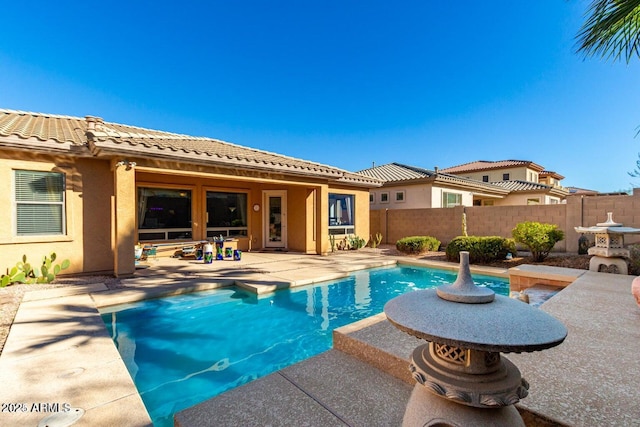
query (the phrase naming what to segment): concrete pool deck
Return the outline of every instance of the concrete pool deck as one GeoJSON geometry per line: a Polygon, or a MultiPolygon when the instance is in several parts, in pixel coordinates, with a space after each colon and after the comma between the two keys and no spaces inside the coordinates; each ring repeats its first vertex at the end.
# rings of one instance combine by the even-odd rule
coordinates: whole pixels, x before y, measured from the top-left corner
{"type": "MultiPolygon", "coordinates": [[[[242,261],[223,261],[204,266],[201,262],[164,259],[150,262],[148,267],[137,270],[135,277],[122,281],[124,288],[109,290],[101,283],[25,293],[0,358],[0,402],[13,405],[0,414],[0,425],[35,426],[49,416],[50,426],[57,425],[55,417],[79,417],[76,426],[114,425],[131,426],[151,425],[151,421],[130,377],[99,315],[98,308],[172,294],[229,285],[235,282],[257,293],[268,292],[276,287],[301,285],[343,277],[358,269],[394,264],[396,259],[376,252],[358,251],[324,257],[289,253],[243,253],[242,261]],[[68,407],[69,412],[53,413],[68,407]]],[[[556,425],[599,425],[608,424],[632,425],[640,419],[638,406],[640,371],[636,355],[640,354],[640,312],[629,292],[632,277],[598,273],[586,273],[541,307],[565,322],[569,330],[567,341],[553,350],[517,356],[514,360],[532,385],[531,396],[521,402],[526,409],[557,421],[556,425]]],[[[303,419],[309,425],[333,425],[377,425],[394,425],[401,417],[412,386],[398,378],[403,370],[397,361],[391,371],[359,356],[358,350],[349,351],[343,346],[254,382],[179,413],[177,419],[181,426],[258,424],[287,425],[303,419]],[[244,419],[240,424],[227,401],[225,417],[210,412],[213,402],[222,402],[232,396],[244,419]],[[367,406],[379,405],[374,412],[367,406]]],[[[389,322],[376,322],[353,333],[364,349],[376,348],[377,354],[398,352],[399,361],[407,358],[405,339],[402,333],[375,345],[384,334],[376,329],[389,322]],[[360,339],[371,335],[372,344],[360,339]]],[[[509,273],[496,269],[482,269],[473,273],[488,272],[505,277],[509,273]]],[[[441,265],[455,270],[456,265],[441,265]]]]}

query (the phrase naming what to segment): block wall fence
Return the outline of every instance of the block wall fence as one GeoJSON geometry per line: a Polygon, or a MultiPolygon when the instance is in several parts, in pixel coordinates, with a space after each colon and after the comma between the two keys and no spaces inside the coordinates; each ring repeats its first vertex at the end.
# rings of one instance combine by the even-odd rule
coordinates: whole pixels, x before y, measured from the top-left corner
{"type": "MultiPolygon", "coordinates": [[[[491,236],[512,237],[511,231],[519,222],[530,221],[555,224],[565,232],[565,239],[556,244],[554,252],[577,252],[579,234],[575,232],[574,227],[581,226],[591,226],[606,221],[608,212],[613,212],[613,220],[628,227],[640,228],[640,188],[634,188],[633,195],[592,196],[582,196],[576,195],[567,197],[566,203],[555,205],[459,207],[449,208],[403,209],[375,210],[370,211],[370,231],[373,236],[380,231],[383,237],[382,243],[393,244],[402,237],[424,235],[432,236],[441,241],[443,246],[457,236],[462,235],[462,213],[466,212],[468,236],[491,236]]],[[[640,243],[640,235],[625,236],[625,244],[640,243]]],[[[594,236],[587,236],[592,242],[594,236]]]]}

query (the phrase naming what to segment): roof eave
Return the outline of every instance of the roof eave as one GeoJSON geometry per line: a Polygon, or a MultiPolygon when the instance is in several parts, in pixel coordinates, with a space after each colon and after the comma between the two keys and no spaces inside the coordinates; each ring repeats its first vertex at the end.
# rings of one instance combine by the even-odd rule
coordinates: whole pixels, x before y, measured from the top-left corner
{"type": "Polygon", "coordinates": [[[507,195],[509,191],[499,186],[487,185],[483,183],[479,182],[471,182],[471,180],[464,180],[458,177],[454,178],[446,175],[439,174],[434,176],[434,182],[445,183],[449,185],[454,186],[459,188],[463,188],[471,191],[474,190],[482,191],[486,193],[494,193],[498,195],[507,195]]]}
{"type": "Polygon", "coordinates": [[[267,163],[248,160],[232,159],[207,153],[190,152],[168,148],[162,149],[154,147],[143,150],[128,144],[118,144],[108,140],[90,140],[90,146],[92,154],[97,157],[111,158],[121,156],[139,157],[173,161],[184,161],[193,164],[198,164],[210,166],[219,166],[266,172],[274,172],[294,176],[326,179],[334,182],[367,188],[381,186],[378,181],[368,181],[363,175],[363,182],[340,171],[333,171],[313,170],[309,168],[289,167],[281,164],[277,166],[267,163]]]}
{"type": "Polygon", "coordinates": [[[15,136],[11,136],[7,137],[0,137],[0,148],[36,152],[46,154],[88,155],[90,154],[86,146],[82,145],[74,144],[70,142],[61,142],[54,140],[41,140],[35,137],[29,138],[22,138],[15,136]]]}

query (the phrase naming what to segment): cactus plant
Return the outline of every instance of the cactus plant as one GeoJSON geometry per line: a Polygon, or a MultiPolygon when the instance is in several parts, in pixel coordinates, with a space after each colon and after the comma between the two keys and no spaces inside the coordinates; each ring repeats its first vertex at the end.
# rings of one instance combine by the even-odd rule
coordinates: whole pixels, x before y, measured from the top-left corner
{"type": "Polygon", "coordinates": [[[329,235],[329,237],[331,248],[331,252],[335,252],[336,245],[335,236],[333,235],[329,235]]]}
{"type": "Polygon", "coordinates": [[[57,258],[56,252],[52,252],[49,256],[44,256],[40,269],[34,268],[27,261],[26,255],[23,255],[22,260],[9,270],[7,268],[7,274],[1,276],[0,281],[0,288],[15,283],[26,283],[30,284],[37,283],[51,283],[59,273],[70,266],[70,261],[67,259],[60,264],[53,264],[57,258]]]}
{"type": "Polygon", "coordinates": [[[376,248],[379,246],[382,240],[382,235],[379,231],[375,236],[370,236],[370,246],[375,249],[376,248]]]}

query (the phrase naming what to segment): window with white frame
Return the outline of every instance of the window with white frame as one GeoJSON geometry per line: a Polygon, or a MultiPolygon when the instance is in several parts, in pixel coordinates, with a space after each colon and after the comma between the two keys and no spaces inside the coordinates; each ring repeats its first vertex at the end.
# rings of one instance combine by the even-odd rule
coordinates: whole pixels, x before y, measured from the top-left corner
{"type": "Polygon", "coordinates": [[[404,202],[405,200],[405,191],[399,191],[395,193],[395,201],[398,202],[404,202]]]}
{"type": "Polygon", "coordinates": [[[442,195],[442,207],[448,208],[449,207],[453,207],[462,205],[462,194],[458,193],[443,192],[442,195]]]}
{"type": "Polygon", "coordinates": [[[15,170],[15,185],[14,189],[16,220],[16,235],[20,236],[39,235],[66,235],[65,208],[65,177],[63,173],[20,170],[15,170]]]}
{"type": "Polygon", "coordinates": [[[375,203],[375,195],[374,193],[370,193],[369,196],[369,201],[371,204],[375,203]]]}
{"type": "Polygon", "coordinates": [[[389,203],[389,193],[387,192],[384,192],[380,193],[380,203],[389,203]]]}
{"type": "Polygon", "coordinates": [[[355,231],[355,196],[351,194],[341,194],[329,193],[329,234],[333,235],[342,234],[353,234],[355,231]]]}

